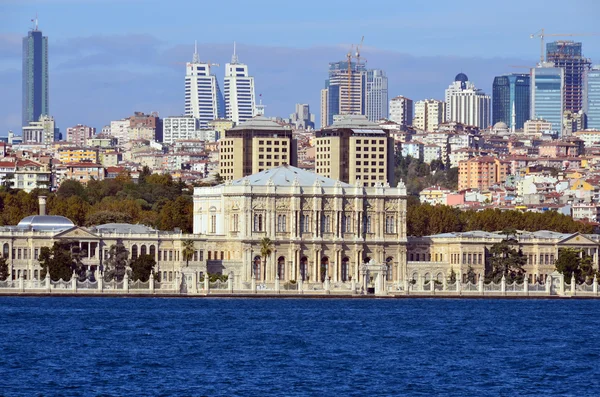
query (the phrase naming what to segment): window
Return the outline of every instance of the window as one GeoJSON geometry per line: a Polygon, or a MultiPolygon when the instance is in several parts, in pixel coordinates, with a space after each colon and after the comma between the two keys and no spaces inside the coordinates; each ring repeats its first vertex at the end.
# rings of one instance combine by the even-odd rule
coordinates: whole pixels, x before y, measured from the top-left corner
{"type": "Polygon", "coordinates": [[[216,223],[217,225],[216,215],[211,215],[211,222],[210,229],[210,233],[216,233],[216,223]]]}
{"type": "Polygon", "coordinates": [[[351,233],[351,219],[350,215],[343,215],[342,218],[342,224],[341,229],[342,227],[342,233],[351,233]]]}
{"type": "Polygon", "coordinates": [[[309,216],[307,215],[301,215],[300,228],[301,233],[308,233],[309,231],[309,216]]]}
{"type": "Polygon", "coordinates": [[[239,231],[239,214],[234,214],[233,216],[232,231],[237,232],[239,231]]]}
{"type": "Polygon", "coordinates": [[[372,220],[370,215],[365,218],[365,229],[366,233],[372,233],[372,224],[371,220],[372,220]]]}
{"type": "Polygon", "coordinates": [[[324,233],[329,233],[331,229],[331,219],[330,215],[327,215],[322,218],[322,228],[321,232],[324,233]]]}
{"type": "Polygon", "coordinates": [[[277,232],[286,232],[286,215],[278,215],[277,218],[277,232]]]}
{"type": "Polygon", "coordinates": [[[390,234],[395,233],[395,226],[394,217],[392,216],[387,216],[386,218],[385,229],[385,233],[386,233],[390,234]]]}
{"type": "Polygon", "coordinates": [[[257,232],[262,232],[263,230],[263,219],[262,214],[255,214],[254,217],[254,231],[257,232]]]}

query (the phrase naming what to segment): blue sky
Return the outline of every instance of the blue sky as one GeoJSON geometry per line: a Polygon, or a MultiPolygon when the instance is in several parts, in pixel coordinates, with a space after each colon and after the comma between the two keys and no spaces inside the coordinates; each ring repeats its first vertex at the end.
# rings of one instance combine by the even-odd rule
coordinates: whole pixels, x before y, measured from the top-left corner
{"type": "MultiPolygon", "coordinates": [[[[510,66],[533,65],[539,57],[539,41],[528,36],[543,27],[550,33],[600,33],[596,23],[600,9],[598,0],[544,1],[431,1],[426,2],[384,1],[358,3],[338,0],[291,2],[268,0],[218,2],[171,0],[0,0],[0,136],[10,129],[20,131],[21,95],[21,41],[37,11],[41,30],[50,38],[50,109],[62,131],[79,122],[100,128],[111,120],[124,117],[135,111],[158,111],[163,117],[183,112],[183,63],[191,58],[194,40],[198,40],[201,59],[224,64],[230,58],[232,42],[237,41],[240,60],[248,64],[256,80],[257,94],[262,92],[269,116],[288,116],[297,102],[308,102],[318,118],[319,91],[326,76],[327,62],[341,60],[351,44],[365,36],[363,54],[371,68],[385,69],[389,77],[390,96],[405,95],[417,100],[430,97],[442,98],[444,89],[458,72],[464,71],[477,86],[490,93],[493,75],[527,71],[510,66]]],[[[600,36],[573,37],[584,42],[584,54],[600,64],[600,36]]],[[[222,82],[222,67],[214,70],[222,82]]]]}

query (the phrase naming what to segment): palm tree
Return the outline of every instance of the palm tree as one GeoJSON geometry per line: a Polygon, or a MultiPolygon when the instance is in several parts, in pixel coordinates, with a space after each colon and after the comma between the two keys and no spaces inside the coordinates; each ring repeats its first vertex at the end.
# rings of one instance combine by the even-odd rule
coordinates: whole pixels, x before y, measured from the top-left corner
{"type": "Polygon", "coordinates": [[[192,259],[195,253],[194,241],[189,239],[184,241],[183,242],[183,248],[182,253],[183,257],[186,261],[186,267],[190,266],[189,265],[189,260],[192,259]]]}
{"type": "Polygon", "coordinates": [[[267,258],[272,254],[273,250],[273,244],[271,240],[267,237],[265,237],[261,240],[260,247],[261,257],[263,258],[264,262],[264,268],[266,272],[266,270],[267,258]]]}

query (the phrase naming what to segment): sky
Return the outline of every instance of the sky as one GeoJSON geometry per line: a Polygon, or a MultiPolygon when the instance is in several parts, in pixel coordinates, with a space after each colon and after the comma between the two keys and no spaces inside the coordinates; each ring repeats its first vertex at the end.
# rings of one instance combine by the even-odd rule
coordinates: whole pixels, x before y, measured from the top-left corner
{"type": "Polygon", "coordinates": [[[249,65],[250,74],[255,77],[256,94],[262,94],[267,116],[289,117],[296,103],[308,103],[319,120],[319,93],[327,76],[328,63],[343,60],[351,45],[365,40],[361,53],[369,68],[384,69],[389,79],[389,97],[403,95],[416,100],[428,98],[443,99],[445,89],[459,72],[464,72],[475,85],[490,94],[494,75],[525,72],[539,60],[540,41],[529,36],[542,28],[553,34],[597,34],[571,37],[551,37],[547,39],[571,39],[583,42],[584,55],[600,64],[600,29],[596,23],[600,10],[600,0],[554,0],[504,1],[430,0],[426,2],[389,0],[360,4],[354,1],[326,0],[283,1],[269,0],[213,2],[193,0],[0,0],[0,135],[5,136],[9,129],[21,133],[21,40],[32,26],[31,19],[38,15],[40,29],[49,39],[50,85],[50,110],[62,132],[79,123],[101,128],[112,120],[127,117],[135,111],[158,112],[162,117],[182,114],[185,64],[192,56],[196,39],[201,60],[222,64],[212,70],[223,84],[224,64],[230,60],[235,40],[240,61],[249,65]]]}

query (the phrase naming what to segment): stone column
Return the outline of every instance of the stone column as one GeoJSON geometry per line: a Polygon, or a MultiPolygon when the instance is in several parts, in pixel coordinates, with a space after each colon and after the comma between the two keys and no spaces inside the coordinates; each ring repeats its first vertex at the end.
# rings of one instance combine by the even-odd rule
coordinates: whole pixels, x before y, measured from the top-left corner
{"type": "Polygon", "coordinates": [[[275,293],[279,294],[280,292],[280,281],[278,276],[276,274],[275,281],[275,293]]]}
{"type": "Polygon", "coordinates": [[[209,278],[208,274],[205,274],[204,279],[204,286],[205,294],[209,294],[210,290],[209,278]]]}
{"type": "Polygon", "coordinates": [[[355,278],[352,278],[351,283],[351,292],[353,295],[356,294],[356,282],[355,278]]]}
{"type": "Polygon", "coordinates": [[[298,281],[298,292],[299,294],[303,294],[303,281],[301,277],[298,281]]]}
{"type": "Polygon", "coordinates": [[[442,280],[443,287],[443,291],[446,291],[447,289],[447,281],[446,277],[443,277],[443,282],[442,280]]]}
{"type": "Polygon", "coordinates": [[[433,278],[433,273],[430,280],[430,286],[429,284],[430,290],[433,294],[435,291],[435,282],[433,278]]]}
{"type": "Polygon", "coordinates": [[[98,285],[98,289],[101,294],[103,291],[103,284],[104,280],[103,279],[103,274],[99,274],[99,277],[97,279],[98,285]]]}
{"type": "Polygon", "coordinates": [[[594,295],[598,295],[598,284],[597,277],[598,276],[594,275],[593,286],[593,291],[594,295]]]}
{"type": "Polygon", "coordinates": [[[51,291],[51,280],[50,276],[49,271],[48,271],[45,278],[45,286],[47,293],[50,293],[51,291]]]}
{"type": "Polygon", "coordinates": [[[230,293],[233,293],[234,287],[233,285],[234,281],[234,273],[231,271],[228,276],[228,289],[230,293]]]}
{"type": "Polygon", "coordinates": [[[123,288],[124,292],[128,293],[129,291],[129,277],[127,272],[125,272],[123,280],[123,288]]]}
{"type": "Polygon", "coordinates": [[[256,293],[257,291],[256,281],[256,277],[254,276],[253,275],[251,282],[251,288],[253,293],[256,293]]]}
{"type": "Polygon", "coordinates": [[[501,290],[502,294],[506,294],[506,279],[504,275],[501,280],[501,290]]]}
{"type": "Polygon", "coordinates": [[[326,294],[330,294],[330,284],[329,277],[325,277],[324,287],[325,293],[326,294]]]}
{"type": "Polygon", "coordinates": [[[19,279],[19,290],[20,292],[24,292],[24,274],[22,271],[21,276],[19,279]]]}
{"type": "Polygon", "coordinates": [[[528,277],[524,277],[523,286],[523,288],[524,294],[528,296],[529,294],[529,284],[528,277]]]}
{"type": "Polygon", "coordinates": [[[571,280],[571,288],[570,286],[571,291],[571,295],[574,296],[576,295],[576,282],[575,277],[573,272],[571,280]]]}
{"type": "Polygon", "coordinates": [[[154,293],[155,289],[155,285],[154,272],[152,269],[151,272],[149,280],[149,288],[150,292],[154,293]]]}
{"type": "Polygon", "coordinates": [[[483,295],[484,293],[484,281],[483,276],[482,278],[480,274],[479,276],[478,285],[478,292],[483,295]]]}

